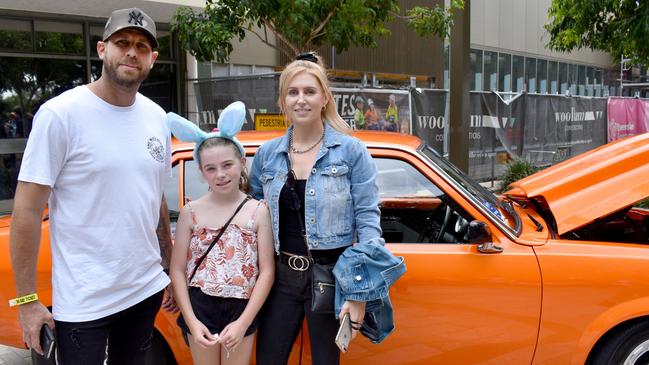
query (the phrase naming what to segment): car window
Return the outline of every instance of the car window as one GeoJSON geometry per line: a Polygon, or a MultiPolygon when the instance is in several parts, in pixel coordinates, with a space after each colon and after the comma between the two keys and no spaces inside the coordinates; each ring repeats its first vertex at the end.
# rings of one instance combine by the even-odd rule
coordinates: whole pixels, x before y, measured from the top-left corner
{"type": "Polygon", "coordinates": [[[442,170],[443,174],[446,174],[449,180],[460,185],[465,192],[469,194],[469,199],[481,206],[483,211],[487,214],[495,218],[500,226],[505,228],[515,235],[519,235],[522,225],[522,221],[514,209],[508,204],[500,204],[498,197],[464,173],[430,146],[422,145],[420,152],[433,164],[442,170]],[[505,219],[505,215],[510,215],[513,219],[509,221],[505,219]]]}
{"type": "Polygon", "coordinates": [[[425,175],[406,161],[392,158],[374,158],[378,172],[377,180],[381,202],[381,224],[384,239],[389,243],[462,243],[466,241],[464,237],[471,218],[467,213],[425,175]]]}
{"type": "Polygon", "coordinates": [[[382,158],[374,158],[378,172],[377,181],[381,198],[416,197],[427,198],[438,197],[443,195],[442,191],[420,172],[407,162],[398,159],[382,158]]]}

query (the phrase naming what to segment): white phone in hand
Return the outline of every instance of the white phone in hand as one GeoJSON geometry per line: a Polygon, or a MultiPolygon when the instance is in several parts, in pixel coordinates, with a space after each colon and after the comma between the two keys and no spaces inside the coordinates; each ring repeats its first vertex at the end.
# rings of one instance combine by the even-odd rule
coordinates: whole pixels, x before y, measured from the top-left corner
{"type": "Polygon", "coordinates": [[[349,315],[349,313],[345,313],[339,327],[337,334],[335,338],[335,342],[336,344],[342,352],[347,352],[351,338],[352,333],[351,322],[349,315]]]}

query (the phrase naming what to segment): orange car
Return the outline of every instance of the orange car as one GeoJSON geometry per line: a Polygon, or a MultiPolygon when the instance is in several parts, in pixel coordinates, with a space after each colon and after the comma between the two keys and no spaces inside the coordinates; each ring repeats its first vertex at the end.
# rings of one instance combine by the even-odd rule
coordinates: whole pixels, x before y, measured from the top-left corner
{"type": "MultiPolygon", "coordinates": [[[[649,361],[649,211],[632,206],[649,195],[649,133],[612,143],[556,165],[518,182],[502,197],[497,197],[469,178],[415,137],[381,132],[360,132],[355,135],[366,143],[378,166],[383,230],[389,249],[406,260],[408,271],[392,288],[391,295],[395,310],[396,331],[378,346],[363,338],[357,339],[342,359],[343,364],[645,364],[649,361]]],[[[165,189],[173,220],[185,198],[198,197],[205,192],[206,186],[199,177],[189,144],[175,144],[173,155],[173,179],[165,189]]],[[[5,304],[15,294],[8,253],[8,218],[3,218],[0,230],[0,304],[0,344],[22,346],[16,311],[5,304]]],[[[191,364],[191,357],[172,315],[161,311],[156,322],[156,336],[150,364],[191,364]]],[[[46,219],[43,224],[43,243],[38,268],[38,292],[46,304],[50,299],[50,253],[48,245],[48,223],[46,219]]],[[[239,137],[251,157],[259,145],[279,133],[243,132],[239,137]]],[[[311,364],[309,344],[306,335],[298,337],[290,364],[311,364]]]]}

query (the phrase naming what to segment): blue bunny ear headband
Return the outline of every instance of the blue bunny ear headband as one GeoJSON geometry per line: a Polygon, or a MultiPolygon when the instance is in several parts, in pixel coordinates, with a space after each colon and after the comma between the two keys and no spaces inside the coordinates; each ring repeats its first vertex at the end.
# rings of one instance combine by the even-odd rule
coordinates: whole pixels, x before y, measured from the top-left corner
{"type": "Polygon", "coordinates": [[[245,121],[246,109],[244,103],[236,101],[226,107],[221,113],[218,119],[217,128],[211,132],[204,132],[194,123],[174,113],[167,113],[166,122],[173,135],[179,140],[187,142],[195,142],[194,153],[194,160],[198,162],[198,151],[201,145],[206,139],[219,137],[230,140],[236,145],[240,152],[245,158],[245,151],[241,143],[237,140],[236,135],[241,129],[245,121]]]}

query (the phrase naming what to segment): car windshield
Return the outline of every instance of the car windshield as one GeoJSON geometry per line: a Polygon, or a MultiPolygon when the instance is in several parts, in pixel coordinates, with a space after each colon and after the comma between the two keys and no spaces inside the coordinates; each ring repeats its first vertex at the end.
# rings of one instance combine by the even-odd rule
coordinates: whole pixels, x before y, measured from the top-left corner
{"type": "Polygon", "coordinates": [[[445,174],[449,180],[462,188],[463,192],[467,193],[467,197],[474,203],[480,207],[482,211],[491,217],[501,226],[505,227],[516,235],[520,235],[521,226],[521,222],[520,218],[511,205],[509,201],[503,200],[499,200],[497,196],[468,176],[458,168],[440,155],[437,151],[427,145],[422,145],[419,150],[435,166],[441,169],[441,173],[445,174]],[[513,219],[506,219],[506,215],[513,219]]]}

